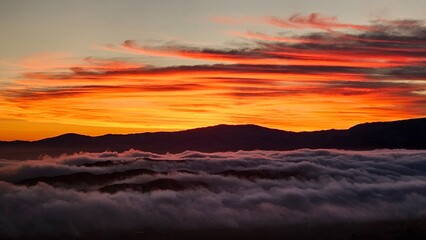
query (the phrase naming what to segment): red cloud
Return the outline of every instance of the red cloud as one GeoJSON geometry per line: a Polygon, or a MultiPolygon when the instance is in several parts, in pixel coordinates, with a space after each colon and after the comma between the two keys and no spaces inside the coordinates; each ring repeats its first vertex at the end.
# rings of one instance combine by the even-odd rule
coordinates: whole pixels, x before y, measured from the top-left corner
{"type": "Polygon", "coordinates": [[[347,24],[338,22],[336,17],[332,17],[324,16],[318,13],[312,13],[305,16],[299,14],[291,16],[290,18],[285,19],[277,17],[268,17],[263,19],[265,23],[284,28],[313,28],[326,30],[341,29],[349,29],[364,30],[368,30],[370,27],[363,25],[347,24]]]}

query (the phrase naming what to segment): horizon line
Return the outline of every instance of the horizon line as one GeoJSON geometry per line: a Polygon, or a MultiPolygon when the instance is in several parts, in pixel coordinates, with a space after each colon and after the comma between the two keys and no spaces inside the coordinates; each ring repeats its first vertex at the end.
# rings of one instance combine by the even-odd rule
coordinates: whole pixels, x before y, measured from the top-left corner
{"type": "Polygon", "coordinates": [[[270,127],[266,127],[261,125],[249,123],[239,124],[218,124],[207,126],[191,128],[172,131],[148,131],[144,132],[124,133],[109,133],[97,135],[89,135],[72,132],[66,132],[62,134],[56,135],[49,137],[33,140],[22,140],[18,139],[14,140],[0,140],[0,142],[35,142],[47,139],[57,138],[58,137],[68,135],[76,135],[88,137],[100,137],[110,135],[127,135],[144,134],[167,133],[175,133],[189,131],[193,130],[210,128],[222,126],[253,126],[260,127],[266,129],[276,130],[297,133],[311,132],[326,131],[332,130],[343,131],[348,130],[356,126],[364,124],[385,123],[399,122],[404,121],[417,120],[426,119],[426,115],[424,117],[401,119],[389,121],[382,121],[362,122],[351,126],[351,127],[343,129],[330,128],[322,129],[307,131],[292,131],[284,129],[274,128],[270,127]]]}

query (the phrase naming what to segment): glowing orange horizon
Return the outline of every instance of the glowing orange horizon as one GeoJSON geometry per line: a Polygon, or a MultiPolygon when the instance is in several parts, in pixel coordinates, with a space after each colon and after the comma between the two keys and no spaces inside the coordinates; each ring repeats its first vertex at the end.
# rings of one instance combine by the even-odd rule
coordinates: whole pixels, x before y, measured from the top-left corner
{"type": "MultiPolygon", "coordinates": [[[[134,41],[127,40],[117,45],[106,45],[96,48],[120,54],[129,54],[185,60],[206,61],[210,64],[180,65],[157,67],[145,62],[85,57],[78,61],[60,53],[45,53],[29,56],[14,64],[22,68],[22,74],[1,87],[0,100],[0,140],[34,140],[70,132],[92,135],[154,131],[174,131],[221,124],[256,124],[267,127],[295,131],[319,130],[332,128],[345,129],[359,123],[378,121],[388,121],[426,116],[426,72],[426,49],[421,34],[426,28],[423,23],[412,21],[409,29],[404,29],[404,22],[391,21],[369,26],[340,23],[334,18],[312,14],[307,16],[296,15],[288,19],[266,18],[260,22],[280,27],[317,29],[321,32],[294,36],[272,35],[249,31],[235,36],[251,41],[250,47],[236,48],[199,48],[191,46],[141,46],[134,41]]],[[[233,23],[230,18],[225,24],[233,23]]]]}

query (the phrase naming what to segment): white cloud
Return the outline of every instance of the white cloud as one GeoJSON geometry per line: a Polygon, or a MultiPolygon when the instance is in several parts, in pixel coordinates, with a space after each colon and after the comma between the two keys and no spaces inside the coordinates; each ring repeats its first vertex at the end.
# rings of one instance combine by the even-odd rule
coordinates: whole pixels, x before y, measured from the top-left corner
{"type": "Polygon", "coordinates": [[[398,150],[352,151],[320,150],[303,149],[295,151],[247,151],[216,153],[187,152],[161,155],[131,150],[120,153],[83,153],[39,160],[3,162],[0,166],[2,180],[21,180],[25,178],[80,172],[89,172],[97,174],[143,168],[163,172],[157,175],[145,175],[113,181],[109,183],[144,183],[160,178],[170,178],[182,182],[204,182],[209,188],[198,188],[181,191],[163,190],[144,193],[123,191],[113,194],[104,193],[94,190],[101,186],[90,188],[88,192],[53,187],[43,183],[30,187],[14,185],[5,181],[0,182],[0,236],[41,236],[45,234],[52,236],[79,236],[89,231],[114,232],[156,228],[165,229],[211,229],[215,228],[248,229],[259,227],[278,227],[290,224],[308,224],[392,220],[405,220],[426,218],[426,151],[398,150]],[[253,177],[240,177],[218,173],[229,170],[241,171],[252,170],[253,177]],[[112,160],[120,164],[101,167],[88,167],[81,164],[112,160]],[[271,178],[260,175],[256,171],[287,173],[280,178],[271,178]],[[195,174],[175,171],[183,169],[199,173],[195,174]]]}

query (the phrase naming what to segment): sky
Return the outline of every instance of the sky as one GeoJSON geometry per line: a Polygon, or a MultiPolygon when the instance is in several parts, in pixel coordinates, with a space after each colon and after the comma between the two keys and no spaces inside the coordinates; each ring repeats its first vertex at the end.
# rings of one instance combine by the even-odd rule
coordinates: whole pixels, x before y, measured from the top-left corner
{"type": "Polygon", "coordinates": [[[34,140],[70,132],[91,135],[156,131],[172,131],[221,124],[256,124],[268,127],[296,131],[306,131],[335,128],[344,129],[363,122],[386,121],[426,116],[426,29],[424,14],[426,1],[416,0],[348,1],[342,0],[302,1],[201,1],[130,1],[95,0],[89,1],[36,0],[28,1],[0,0],[0,140],[34,140]]]}

